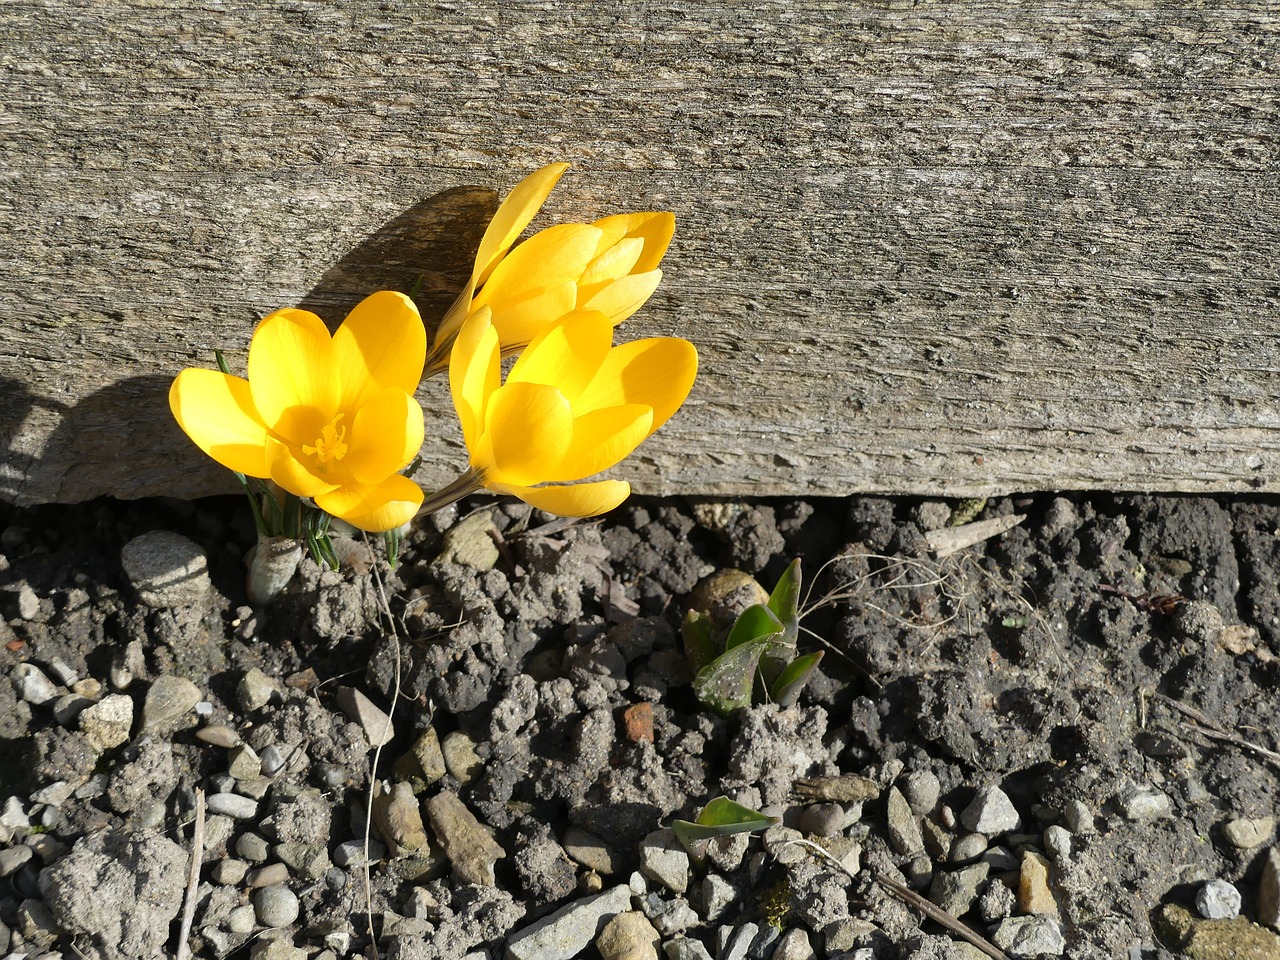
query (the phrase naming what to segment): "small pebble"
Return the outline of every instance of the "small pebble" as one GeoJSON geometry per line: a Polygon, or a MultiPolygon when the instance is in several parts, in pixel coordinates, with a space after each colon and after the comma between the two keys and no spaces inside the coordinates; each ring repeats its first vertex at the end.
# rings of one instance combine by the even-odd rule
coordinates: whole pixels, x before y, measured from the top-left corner
{"type": "Polygon", "coordinates": [[[256,666],[245,672],[237,684],[237,697],[242,708],[247,712],[254,712],[268,705],[274,699],[280,699],[280,690],[275,681],[256,666]]]}
{"type": "Polygon", "coordinates": [[[256,924],[255,912],[253,906],[244,905],[232,909],[227,916],[226,925],[230,932],[241,935],[252,933],[256,924]]]}
{"type": "Polygon", "coordinates": [[[932,813],[937,805],[940,793],[940,782],[935,774],[928,770],[913,772],[906,777],[902,785],[902,792],[916,815],[922,817],[932,813]]]}
{"type": "Polygon", "coordinates": [[[836,803],[828,802],[826,803],[812,804],[804,809],[797,824],[799,830],[805,834],[821,837],[831,837],[840,833],[847,824],[847,816],[843,807],[836,803]]]}
{"type": "Polygon", "coordinates": [[[394,727],[388,715],[378,707],[362,692],[352,687],[343,686],[338,688],[336,696],[336,703],[349,719],[360,725],[370,746],[375,747],[384,745],[392,740],[395,734],[394,727]]]}
{"type": "Polygon", "coordinates": [[[0,850],[0,877],[6,877],[11,875],[32,858],[33,854],[32,848],[25,844],[0,850]]]}
{"type": "Polygon", "coordinates": [[[250,888],[262,888],[286,883],[289,877],[289,871],[284,863],[275,863],[251,870],[247,873],[246,882],[250,888]]]}
{"type": "Polygon", "coordinates": [[[78,674],[61,659],[55,658],[46,663],[48,672],[58,683],[69,688],[79,679],[78,674]]]}
{"type": "Polygon", "coordinates": [[[243,881],[248,869],[248,864],[243,860],[232,858],[227,858],[217,862],[211,872],[211,877],[215,883],[232,886],[237,885],[243,881]]]}
{"type": "Polygon", "coordinates": [[[166,732],[189,725],[187,717],[202,698],[199,688],[186,678],[169,675],[157,677],[147,692],[142,709],[142,733],[166,732]]]}
{"type": "Polygon", "coordinates": [[[262,863],[269,857],[269,846],[266,840],[256,833],[247,832],[237,839],[235,850],[239,856],[253,863],[262,863]]]}
{"type": "Polygon", "coordinates": [[[211,590],[206,553],[198,544],[179,534],[167,531],[151,531],[129,541],[121,550],[121,564],[142,602],[150,606],[160,608],[195,607],[205,603],[211,590]]]}
{"type": "Polygon", "coordinates": [[[1230,882],[1220,879],[1213,879],[1206,882],[1196,894],[1195,905],[1201,916],[1210,920],[1228,920],[1237,917],[1240,912],[1242,900],[1239,890],[1230,882]]]}
{"type": "Polygon", "coordinates": [[[207,804],[208,812],[227,816],[237,819],[252,819],[257,817],[258,811],[258,802],[252,798],[231,793],[219,793],[209,797],[207,804]]]}
{"type": "Polygon", "coordinates": [[[18,596],[18,609],[19,617],[25,621],[33,621],[39,612],[39,598],[29,584],[23,583],[19,589],[18,596]]]}
{"type": "Polygon", "coordinates": [[[230,751],[228,758],[228,772],[236,781],[243,781],[257,779],[261,774],[261,761],[255,752],[246,744],[241,744],[230,751]]]}
{"type": "Polygon", "coordinates": [[[263,749],[260,754],[261,771],[264,776],[273,777],[283,770],[287,759],[275,744],[270,744],[263,749]]]}
{"type": "Polygon", "coordinates": [[[1020,816],[1009,798],[997,785],[987,785],[980,788],[974,798],[961,814],[960,819],[966,828],[972,832],[993,836],[1016,830],[1021,826],[1020,816]]]}
{"type": "Polygon", "coordinates": [[[229,749],[238,745],[241,741],[240,736],[229,726],[222,724],[214,724],[200,728],[195,733],[195,737],[203,742],[219,747],[229,749]]]}
{"type": "Polygon", "coordinates": [[[134,707],[132,698],[124,694],[111,694],[81,712],[77,718],[80,729],[94,746],[103,751],[111,750],[124,744],[129,739],[134,719],[134,707]]]}
{"type": "Polygon", "coordinates": [[[1045,848],[1054,862],[1066,861],[1070,856],[1072,844],[1072,836],[1070,831],[1060,825],[1052,825],[1045,830],[1043,839],[1045,848]]]}
{"type": "Polygon", "coordinates": [[[253,897],[254,912],[258,920],[264,927],[275,928],[287,926],[297,919],[299,912],[299,902],[297,896],[285,886],[269,886],[257,890],[253,897]]]}
{"type": "Polygon", "coordinates": [[[1134,788],[1121,795],[1118,799],[1120,810],[1123,816],[1130,821],[1152,820],[1167,817],[1172,814],[1172,802],[1169,796],[1158,790],[1147,788],[1134,788]]]}
{"type": "Polygon", "coordinates": [[[57,687],[38,667],[30,663],[19,663],[11,671],[12,682],[17,695],[26,702],[35,705],[39,705],[58,698],[59,693],[57,687]]]}
{"type": "Polygon", "coordinates": [[[1223,828],[1224,838],[1235,848],[1245,850],[1254,849],[1270,840],[1275,830],[1275,818],[1268,816],[1259,818],[1239,818],[1227,822],[1223,828]]]}
{"type": "Polygon", "coordinates": [[[30,827],[30,822],[21,800],[16,796],[10,796],[5,802],[0,812],[0,826],[15,829],[21,827],[30,827]]]}
{"type": "Polygon", "coordinates": [[[461,784],[471,783],[482,772],[483,765],[476,752],[474,742],[464,731],[454,731],[445,736],[440,745],[447,771],[461,784]]]}

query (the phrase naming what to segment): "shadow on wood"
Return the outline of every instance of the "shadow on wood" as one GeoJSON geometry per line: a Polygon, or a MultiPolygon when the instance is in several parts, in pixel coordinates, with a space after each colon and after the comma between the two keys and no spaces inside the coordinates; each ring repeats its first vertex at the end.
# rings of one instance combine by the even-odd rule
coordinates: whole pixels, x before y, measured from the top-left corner
{"type": "MultiPolygon", "coordinates": [[[[173,378],[165,374],[125,378],[88,395],[70,407],[32,393],[23,381],[0,378],[0,499],[21,505],[48,502],[76,502],[123,490],[135,497],[162,495],[194,497],[239,491],[231,473],[198,450],[168,413],[168,392],[173,378]],[[156,411],[155,416],[139,416],[144,411],[156,411]],[[182,479],[175,484],[175,465],[182,479]]],[[[363,240],[324,273],[297,306],[317,313],[333,331],[357,302],[380,289],[413,293],[430,334],[468,276],[481,237],[498,204],[494,190],[465,186],[443,191],[410,207],[363,240]]],[[[238,361],[230,356],[232,373],[243,375],[243,354],[238,361]]],[[[269,310],[290,304],[265,305],[269,310]]]]}

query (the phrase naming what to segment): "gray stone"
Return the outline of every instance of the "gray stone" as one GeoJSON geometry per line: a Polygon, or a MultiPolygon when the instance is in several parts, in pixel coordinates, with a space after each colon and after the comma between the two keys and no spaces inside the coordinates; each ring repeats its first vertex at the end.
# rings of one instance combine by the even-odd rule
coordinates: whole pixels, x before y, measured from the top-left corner
{"type": "Polygon", "coordinates": [[[289,871],[284,863],[274,863],[254,869],[248,872],[245,878],[247,886],[251,888],[264,888],[283,884],[289,880],[289,871]]]}
{"type": "Polygon", "coordinates": [[[749,950],[759,931],[759,926],[752,922],[744,922],[731,932],[725,942],[724,948],[720,953],[721,960],[747,960],[749,950]]]}
{"type": "Polygon", "coordinates": [[[394,739],[394,728],[388,715],[374,704],[363,692],[351,687],[345,686],[338,688],[336,699],[338,705],[347,716],[361,727],[370,746],[375,747],[384,745],[394,739]]]}
{"type": "Polygon", "coordinates": [[[19,663],[11,669],[12,684],[19,698],[28,703],[38,705],[54,700],[59,696],[59,691],[55,684],[33,663],[19,663]]]}
{"type": "Polygon", "coordinates": [[[274,777],[283,771],[288,759],[276,744],[269,744],[261,750],[259,755],[261,772],[265,777],[274,777]]]}
{"type": "Polygon", "coordinates": [[[227,917],[226,926],[230,932],[241,935],[246,935],[252,933],[256,925],[256,915],[253,907],[246,904],[231,910],[227,917]]]}
{"type": "Polygon", "coordinates": [[[1060,956],[1065,950],[1066,945],[1059,922],[1054,918],[1042,915],[1011,917],[1002,921],[996,928],[991,938],[996,946],[1016,957],[1060,956]]]}
{"type": "Polygon", "coordinates": [[[277,845],[274,849],[275,854],[289,869],[296,876],[311,880],[317,880],[323,877],[333,865],[330,859],[326,842],[305,843],[300,841],[287,841],[277,845]]]}
{"type": "Polygon", "coordinates": [[[299,902],[297,896],[285,886],[269,886],[257,890],[253,897],[255,915],[259,923],[269,928],[283,927],[295,922],[299,913],[299,902]]]}
{"type": "Polygon", "coordinates": [[[648,878],[661,884],[673,893],[684,894],[688,886],[690,864],[688,854],[670,829],[665,828],[650,833],[641,842],[639,848],[641,872],[648,878]]]}
{"type": "Polygon", "coordinates": [[[664,944],[663,951],[668,960],[713,960],[712,956],[701,942],[695,939],[686,937],[681,937],[664,944]]]}
{"type": "Polygon", "coordinates": [[[987,879],[990,869],[987,863],[978,863],[956,870],[935,872],[928,896],[932,902],[953,916],[961,917],[971,909],[982,885],[987,879]]]}
{"type": "Polygon", "coordinates": [[[1169,796],[1162,792],[1151,788],[1134,787],[1122,793],[1117,799],[1121,814],[1130,821],[1140,821],[1164,818],[1172,815],[1172,802],[1169,796]]]}
{"type": "Polygon", "coordinates": [[[1060,825],[1052,825],[1045,830],[1044,841],[1045,848],[1054,862],[1064,862],[1069,859],[1072,847],[1072,836],[1070,831],[1060,825]]]}
{"type": "Polygon", "coordinates": [[[248,744],[241,744],[230,751],[228,757],[228,774],[237,781],[244,781],[256,779],[261,776],[261,762],[255,751],[248,744]]]}
{"type": "Polygon", "coordinates": [[[1269,841],[1275,830],[1275,818],[1270,816],[1256,818],[1238,818],[1227,822],[1223,828],[1223,837],[1235,848],[1245,850],[1253,849],[1269,841]]]}
{"type": "Polygon", "coordinates": [[[801,832],[812,836],[830,837],[840,833],[847,825],[847,816],[843,806],[832,802],[808,805],[802,812],[797,826],[801,832]]]}
{"type": "Polygon", "coordinates": [[[1257,922],[1273,928],[1280,928],[1280,848],[1272,847],[1267,851],[1259,881],[1256,904],[1257,922]]]}
{"type": "Polygon", "coordinates": [[[24,582],[18,589],[18,612],[20,619],[29,622],[34,621],[39,613],[40,605],[39,598],[31,586],[24,582]]]}
{"type": "MultiPolygon", "coordinates": [[[[365,861],[365,848],[362,840],[353,840],[341,843],[334,849],[332,857],[335,864],[343,869],[362,865],[365,861]]],[[[387,854],[387,850],[375,837],[371,837],[369,843],[369,861],[375,863],[383,859],[387,854]]]]}
{"type": "Polygon", "coordinates": [[[1020,816],[1008,797],[997,785],[987,785],[980,788],[974,798],[960,815],[960,821],[969,831],[994,836],[1018,829],[1021,824],[1020,816]]]}
{"type": "Polygon", "coordinates": [[[711,873],[704,877],[700,888],[703,913],[706,920],[714,921],[723,913],[725,909],[737,899],[738,895],[737,887],[718,874],[711,873]]]}
{"type": "Polygon", "coordinates": [[[978,833],[969,833],[956,838],[949,851],[949,859],[951,863],[956,864],[972,863],[984,855],[988,847],[988,839],[985,835],[978,833]]]}
{"type": "Polygon", "coordinates": [[[562,846],[566,854],[579,864],[604,876],[609,876],[618,871],[613,854],[609,846],[600,838],[594,834],[575,826],[570,826],[565,832],[562,846]]]}
{"type": "Polygon", "coordinates": [[[700,919],[684,897],[674,897],[668,900],[655,893],[640,898],[641,908],[664,939],[683,933],[686,929],[699,925],[700,919]]]}
{"type": "Polygon", "coordinates": [[[76,723],[80,714],[94,702],[74,692],[57,697],[52,706],[53,715],[58,724],[65,727],[70,727],[76,723]]]}
{"type": "Polygon", "coordinates": [[[70,785],[66,781],[58,780],[32,793],[30,799],[35,803],[53,806],[59,806],[71,796],[72,790],[70,785]]]}
{"type": "Polygon", "coordinates": [[[1239,916],[1242,899],[1239,890],[1231,883],[1222,879],[1213,879],[1206,882],[1196,894],[1195,906],[1201,916],[1210,920],[1225,920],[1239,916]]]}
{"type": "Polygon", "coordinates": [[[222,724],[215,724],[199,728],[195,733],[196,739],[212,745],[228,749],[235,747],[242,742],[238,733],[229,726],[222,724]]]}
{"type": "Polygon", "coordinates": [[[815,954],[807,932],[801,928],[796,927],[788,930],[781,936],[775,948],[770,960],[814,960],[815,954]]]}
{"type": "Polygon", "coordinates": [[[631,890],[627,885],[619,885],[603,893],[575,901],[511,935],[506,941],[506,960],[572,960],[584,952],[611,918],[630,908],[631,890]]]}
{"type": "Polygon", "coordinates": [[[936,808],[940,794],[940,782],[935,774],[928,770],[912,772],[903,780],[902,791],[916,817],[928,816],[936,808]]]}
{"type": "Polygon", "coordinates": [[[46,663],[49,674],[60,684],[70,689],[76,683],[79,678],[77,673],[61,659],[55,657],[46,663]]]}
{"type": "Polygon", "coordinates": [[[924,840],[919,824],[911,807],[904,795],[895,787],[891,787],[888,792],[886,815],[890,843],[896,851],[904,856],[912,856],[924,850],[924,840]]]}
{"type": "Polygon", "coordinates": [[[211,590],[206,554],[200,546],[184,536],[168,531],[153,531],[137,536],[121,549],[122,566],[142,602],[156,608],[185,608],[198,607],[206,602],[211,590]]]}
{"type": "Polygon", "coordinates": [[[21,801],[17,796],[9,796],[0,810],[0,826],[12,829],[30,827],[30,821],[21,801]]]}
{"type": "Polygon", "coordinates": [[[209,797],[207,803],[208,813],[226,816],[236,819],[255,819],[258,815],[258,802],[253,798],[231,793],[218,793],[209,797]]]}
{"type": "Polygon", "coordinates": [[[248,869],[248,864],[243,860],[232,858],[227,858],[218,862],[211,871],[211,879],[217,883],[230,886],[239,885],[244,879],[248,869]]]}
{"type": "Polygon", "coordinates": [[[1016,905],[1016,895],[1009,885],[999,880],[990,882],[979,898],[976,907],[979,915],[988,924],[995,923],[1010,916],[1013,912],[1016,905]]]}
{"type": "Polygon", "coordinates": [[[438,734],[433,727],[428,727],[417,739],[408,753],[401,757],[396,766],[396,773],[399,778],[412,782],[416,792],[439,781],[448,772],[445,762],[438,734]]]}
{"type": "Polygon", "coordinates": [[[153,682],[146,695],[142,711],[141,733],[163,733],[189,726],[195,721],[188,716],[201,698],[201,692],[195,684],[185,678],[169,675],[159,677],[153,682]]]}
{"type": "Polygon", "coordinates": [[[112,750],[128,741],[133,726],[134,710],[132,698],[123,694],[111,694],[81,712],[79,716],[79,728],[96,748],[102,751],[112,750]]]}
{"type": "Polygon", "coordinates": [[[296,946],[287,939],[277,937],[258,941],[252,947],[249,960],[306,960],[307,956],[306,950],[296,946]]]}
{"type": "Polygon", "coordinates": [[[0,850],[0,877],[7,877],[11,875],[21,866],[31,860],[33,853],[31,847],[25,844],[0,850]]]}
{"type": "Polygon", "coordinates": [[[277,683],[260,669],[255,667],[245,672],[238,682],[236,690],[240,705],[247,712],[254,712],[266,706],[274,699],[279,699],[281,691],[277,683]]]}

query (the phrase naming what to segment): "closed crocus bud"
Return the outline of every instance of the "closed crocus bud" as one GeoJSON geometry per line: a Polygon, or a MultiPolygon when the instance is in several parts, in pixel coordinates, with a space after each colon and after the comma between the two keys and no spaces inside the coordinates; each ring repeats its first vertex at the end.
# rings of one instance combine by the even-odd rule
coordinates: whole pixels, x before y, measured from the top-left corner
{"type": "Polygon", "coordinates": [[[512,249],[512,244],[536,214],[569,164],[559,163],[547,165],[524,180],[501,204],[481,241],[470,280],[438,328],[427,363],[428,373],[445,368],[454,342],[467,318],[487,307],[504,356],[518,352],[554,322],[575,309],[603,313],[615,326],[633,314],[652,294],[663,277],[659,265],[674,233],[674,214],[667,212],[639,212],[606,217],[591,224],[563,224],[544,229],[512,249]]]}

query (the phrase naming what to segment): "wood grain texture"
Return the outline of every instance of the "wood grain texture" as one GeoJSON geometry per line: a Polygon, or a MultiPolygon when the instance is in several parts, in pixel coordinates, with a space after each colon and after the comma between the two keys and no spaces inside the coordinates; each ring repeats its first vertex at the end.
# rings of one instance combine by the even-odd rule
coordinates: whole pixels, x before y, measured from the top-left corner
{"type": "MultiPolygon", "coordinates": [[[[770,2],[370,2],[11,2],[0,7],[0,312],[0,498],[23,503],[164,494],[189,497],[232,489],[228,477],[187,442],[170,419],[164,393],[182,366],[209,365],[216,346],[241,365],[254,320],[278,306],[304,304],[334,323],[368,291],[419,286],[424,315],[433,324],[461,283],[496,196],[540,163],[574,161],[537,225],[636,209],[675,209],[679,226],[660,293],[624,327],[626,335],[682,334],[699,345],[703,371],[688,406],[616,473],[646,492],[751,495],[869,492],[963,495],[1078,488],[1190,491],[1280,490],[1280,11],[1274,6],[1120,0],[1066,4],[770,2]]],[[[422,387],[429,418],[423,482],[445,483],[465,461],[443,382],[422,387]]]]}

